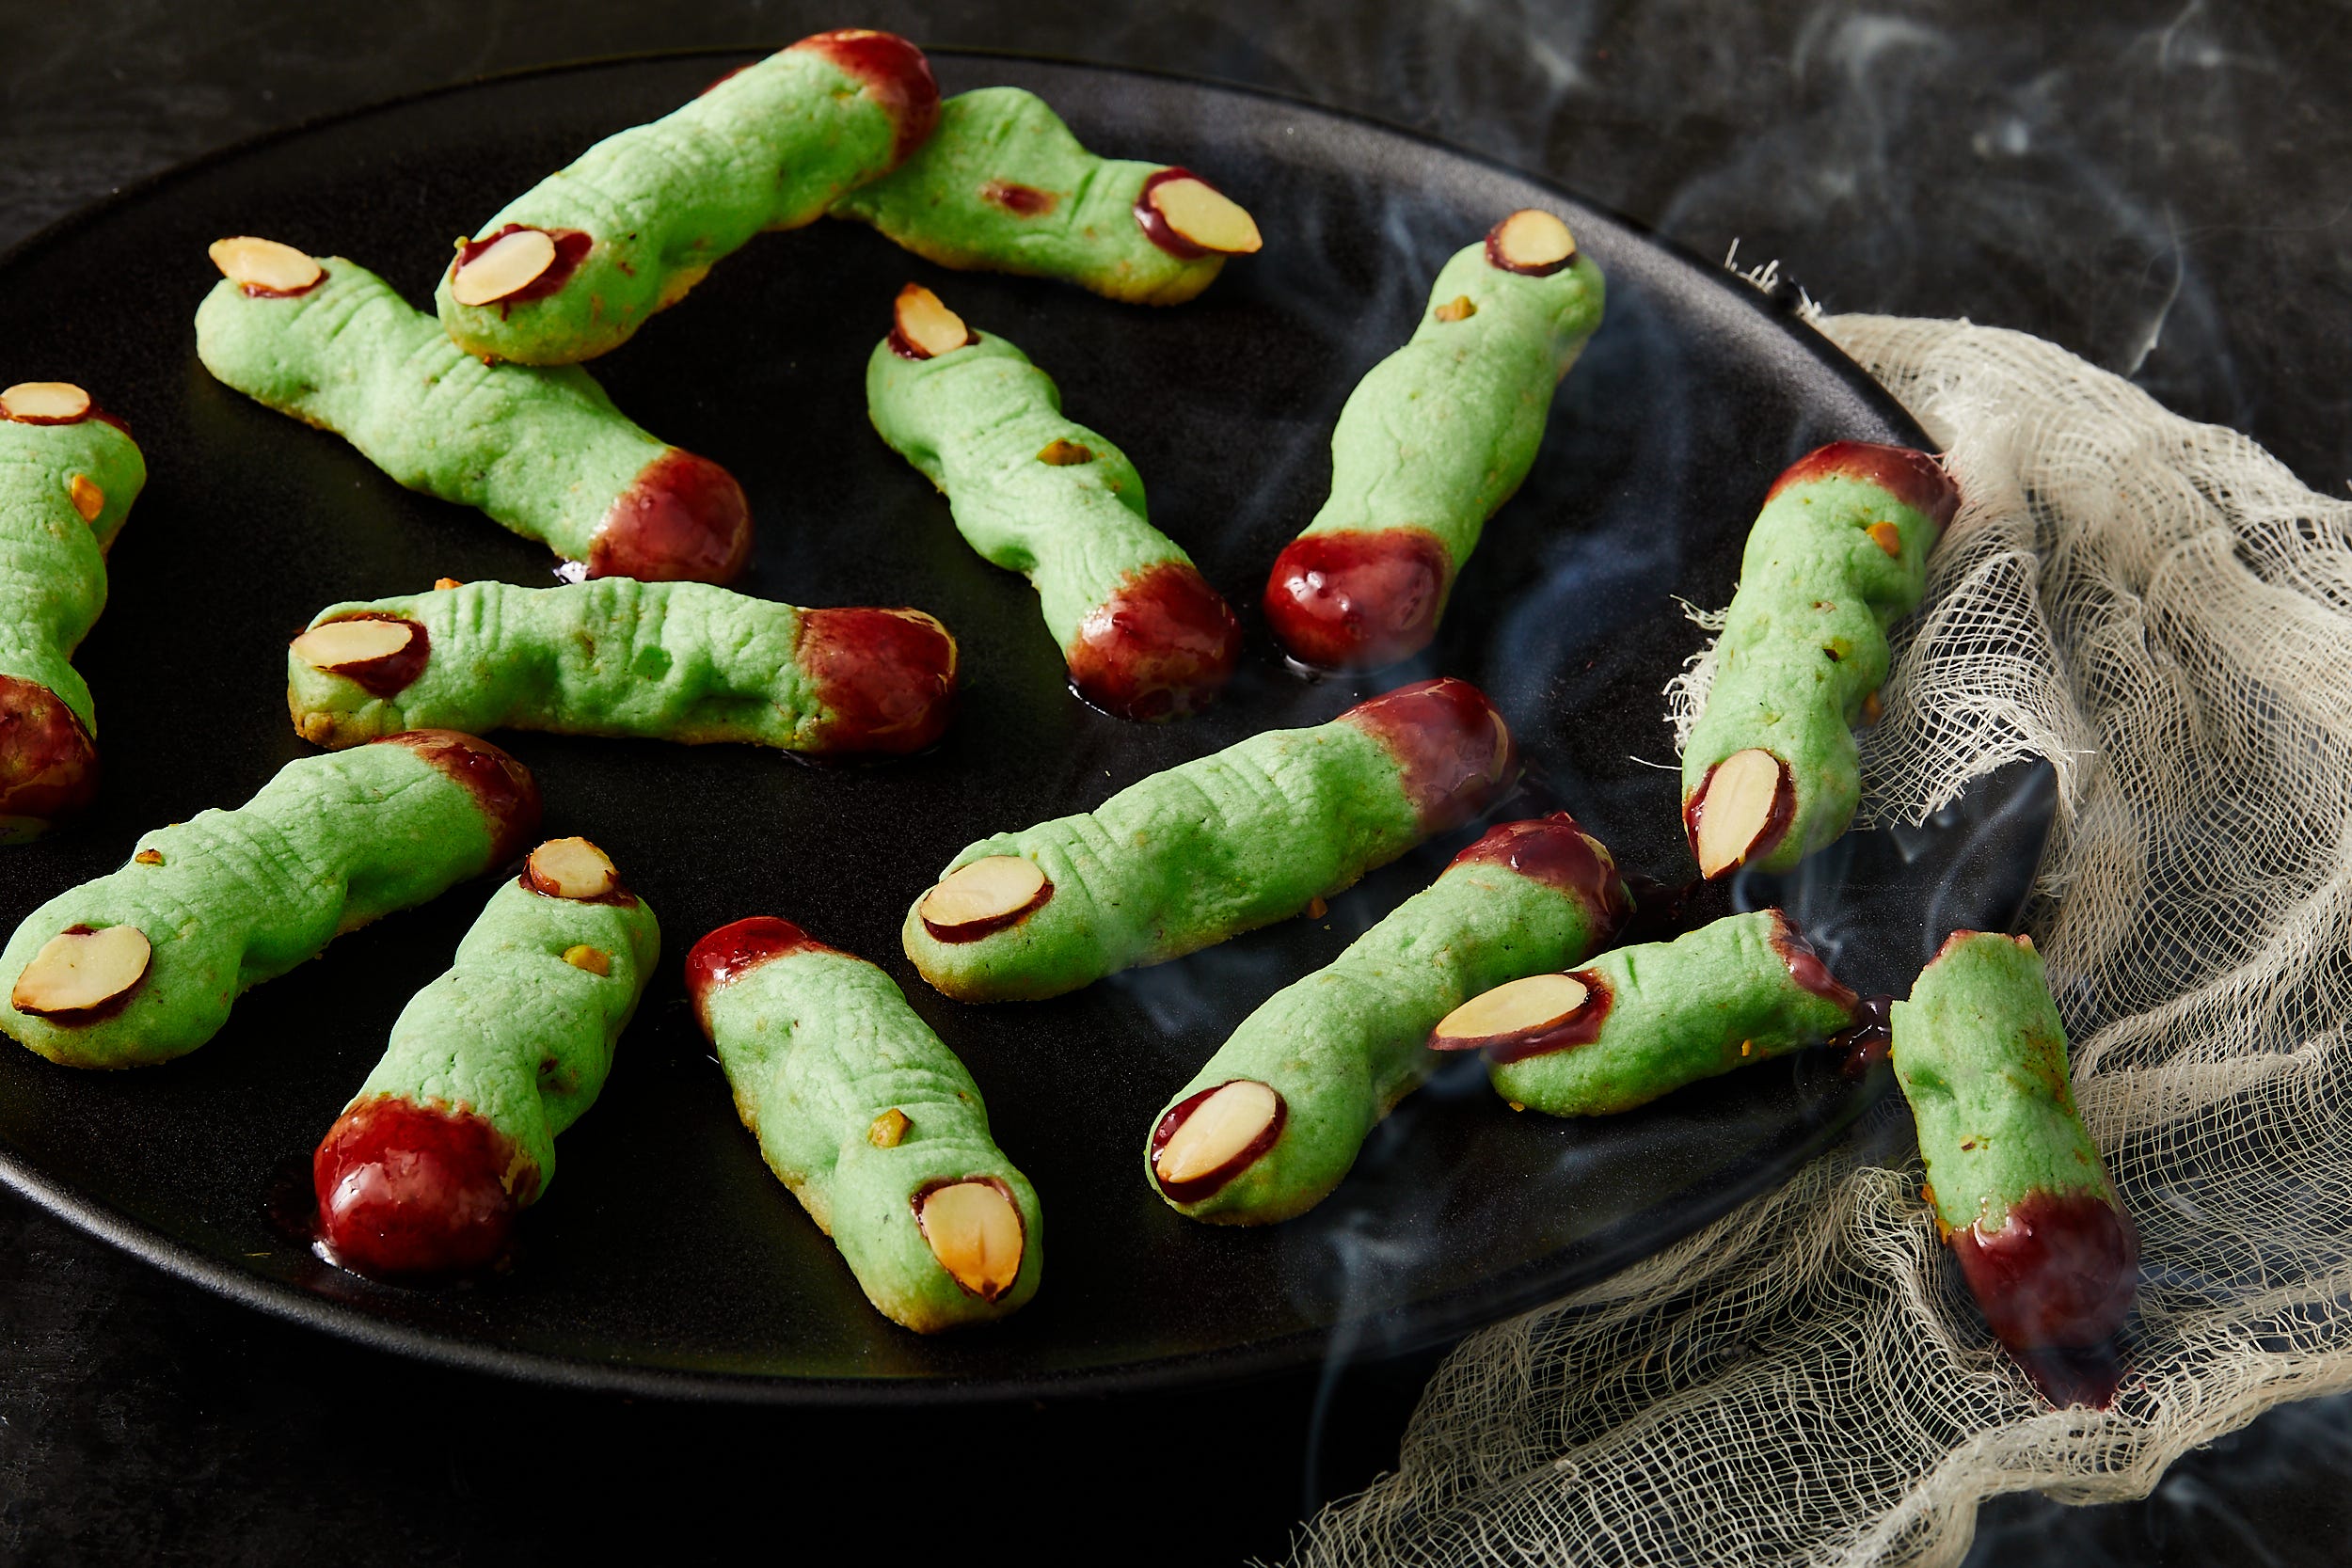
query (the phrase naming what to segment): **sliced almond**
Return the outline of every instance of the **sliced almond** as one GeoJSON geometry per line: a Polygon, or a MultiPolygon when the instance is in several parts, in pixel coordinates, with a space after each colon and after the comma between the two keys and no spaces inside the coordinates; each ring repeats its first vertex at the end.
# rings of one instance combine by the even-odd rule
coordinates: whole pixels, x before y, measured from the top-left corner
{"type": "Polygon", "coordinates": [[[166,858],[161,851],[151,848],[141,849],[132,857],[135,863],[159,866],[166,863],[166,858]]]}
{"type": "Polygon", "coordinates": [[[1477,309],[1475,302],[1466,294],[1457,296],[1453,300],[1437,307],[1433,313],[1436,320],[1442,324],[1454,324],[1475,315],[1477,309]]]}
{"type": "Polygon", "coordinates": [[[928,892],[917,910],[921,919],[933,934],[946,939],[977,927],[993,929],[1007,924],[1042,902],[1051,887],[1041,869],[1024,857],[999,855],[978,859],[952,872],[928,892]]]}
{"type": "Polygon", "coordinates": [[[531,285],[555,262],[558,249],[551,236],[537,229],[520,228],[503,235],[457,266],[451,282],[451,294],[460,305],[475,307],[495,303],[531,285]]]}
{"type": "Polygon", "coordinates": [[[139,927],[120,924],[94,930],[77,927],[50,939],[23,969],[12,989],[10,1004],[19,1012],[70,1022],[77,1015],[88,1015],[128,992],[145,975],[151,958],[151,944],[139,927]]]}
{"type": "Polygon", "coordinates": [[[606,897],[618,886],[617,869],[604,852],[587,839],[576,836],[548,841],[532,851],[526,864],[525,879],[533,891],[566,899],[583,900],[606,897]]]}
{"type": "Polygon", "coordinates": [[[1703,877],[1712,879],[1740,864],[1766,831],[1782,803],[1783,769],[1778,758],[1762,749],[1751,748],[1734,753],[1716,767],[1694,805],[1698,816],[1693,846],[1703,877]]]}
{"type": "Polygon", "coordinates": [[[324,623],[296,637],[290,645],[293,653],[315,669],[330,673],[396,655],[409,645],[419,630],[414,624],[400,620],[353,619],[324,623]]]}
{"type": "Polygon", "coordinates": [[[893,1107],[879,1115],[868,1127],[867,1141],[872,1147],[884,1149],[898,1147],[911,1125],[911,1120],[902,1110],[893,1107]]]}
{"type": "Polygon", "coordinates": [[[1545,276],[1557,272],[1575,260],[1576,244],[1566,225],[1553,214],[1538,209],[1521,209],[1506,216],[1489,232],[1486,246],[1489,262],[1501,269],[1534,276],[1545,276]]]}
{"type": "Polygon", "coordinates": [[[1017,216],[1031,217],[1050,214],[1057,207],[1061,198],[1060,193],[992,177],[978,188],[981,198],[1017,216]]]}
{"type": "Polygon", "coordinates": [[[76,513],[86,522],[94,522],[104,509],[106,499],[103,488],[86,475],[76,474],[71,478],[68,486],[69,499],[76,513]]]}
{"type": "Polygon", "coordinates": [[[1261,250],[1263,241],[1255,221],[1244,208],[1201,180],[1187,177],[1162,181],[1152,187],[1147,198],[1171,230],[1184,240],[1203,249],[1229,254],[1250,254],[1261,250]]]}
{"type": "Polygon", "coordinates": [[[456,589],[464,585],[461,579],[445,577],[437,578],[433,586],[435,591],[443,592],[456,589]]]}
{"type": "Polygon", "coordinates": [[[973,340],[967,325],[930,291],[917,284],[907,284],[901,291],[894,303],[894,333],[908,356],[922,359],[934,358],[965,346],[973,340]]]}
{"type": "Polygon", "coordinates": [[[1899,558],[1902,546],[1900,532],[1894,523],[1880,521],[1870,525],[1866,531],[1874,543],[1890,557],[1899,558]]]}
{"type": "Polygon", "coordinates": [[[281,243],[252,236],[236,236],[217,240],[207,249],[211,260],[226,278],[249,291],[272,294],[296,294],[314,287],[325,275],[319,262],[305,253],[281,243]]]}
{"type": "Polygon", "coordinates": [[[0,390],[0,414],[13,421],[40,424],[72,423],[86,418],[93,405],[87,391],[69,382],[24,382],[0,390]]]}
{"type": "Polygon", "coordinates": [[[1504,984],[1461,1005],[1438,1023],[1430,1043],[1438,1049],[1461,1049],[1506,1036],[1526,1034],[1555,1027],[1572,1016],[1584,1003],[1589,992],[1583,982],[1569,974],[1542,974],[1504,984]]]}
{"type": "Polygon", "coordinates": [[[1057,436],[1037,453],[1037,460],[1046,465],[1059,467],[1083,465],[1092,462],[1096,454],[1085,445],[1057,436]]]}
{"type": "Polygon", "coordinates": [[[1157,1152],[1153,1167],[1163,1185],[1183,1185],[1214,1175],[1244,1155],[1271,1128],[1281,1108],[1280,1097],[1267,1085],[1253,1081],[1240,1079],[1223,1085],[1200,1101],[1157,1152]]]}
{"type": "Polygon", "coordinates": [[[1024,1228],[1020,1214],[1005,1192],[993,1180],[967,1180],[931,1189],[917,1201],[918,1227],[936,1259],[962,1290],[986,1301],[995,1301],[1010,1288],[1018,1276],[1024,1249],[1024,1228]]]}
{"type": "Polygon", "coordinates": [[[609,976],[611,970],[610,955],[590,944],[576,944],[564,951],[563,960],[571,966],[598,976],[609,976]]]}

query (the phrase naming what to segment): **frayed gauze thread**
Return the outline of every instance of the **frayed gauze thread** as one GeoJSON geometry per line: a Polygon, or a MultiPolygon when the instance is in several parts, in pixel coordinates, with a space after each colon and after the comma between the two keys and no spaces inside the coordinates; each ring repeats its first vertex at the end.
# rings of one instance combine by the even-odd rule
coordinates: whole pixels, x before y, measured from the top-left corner
{"type": "MultiPolygon", "coordinates": [[[[2057,769],[2058,814],[2027,918],[2070,1029],[2078,1100],[2143,1237],[2142,1285],[2111,1410],[2052,1410],[1989,1337],[1944,1258],[1912,1167],[1895,1172],[1835,1153],[1690,1240],[1570,1300],[1473,1336],[1440,1367],[1407,1431],[1397,1471],[1309,1523],[1296,1564],[1951,1564],[1965,1555],[1982,1498],[2026,1488],[2081,1502],[2145,1496],[2171,1460],[2281,1402],[2352,1386],[2352,503],[2314,494],[2247,436],[2176,418],[2131,385],[2031,336],[1970,325],[1848,314],[1817,325],[1903,401],[1944,451],[1964,503],[1932,562],[1925,606],[1899,633],[1883,721],[1865,736],[1865,821],[1915,823],[2002,762],[2041,756],[2057,769]]],[[[1712,660],[1698,657],[1666,693],[1679,741],[1703,701],[1712,660]]]]}

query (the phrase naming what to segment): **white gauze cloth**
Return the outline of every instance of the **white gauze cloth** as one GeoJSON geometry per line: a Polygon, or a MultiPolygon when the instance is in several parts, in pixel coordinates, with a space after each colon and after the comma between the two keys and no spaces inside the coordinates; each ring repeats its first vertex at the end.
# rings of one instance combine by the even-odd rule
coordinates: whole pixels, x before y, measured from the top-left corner
{"type": "MultiPolygon", "coordinates": [[[[1981,1498],[2027,1487],[2083,1502],[2145,1496],[2170,1460],[2287,1400],[2352,1387],[2352,503],[2312,493],[2246,436],[2177,418],[2130,384],[2031,336],[1966,324],[1847,314],[1815,324],[1895,393],[1947,453],[1963,505],[1933,559],[1925,607],[1899,635],[1883,721],[1865,737],[1866,818],[1915,821],[1997,764],[2039,755],[2057,768],[2058,816],[2027,918],[2070,1032],[2078,1102],[2141,1232],[2143,1275],[2113,1408],[2053,1410],[1989,1336],[1946,1258],[1919,1193],[1923,1174],[1833,1153],[1687,1242],[1578,1296],[1471,1337],[1440,1367],[1406,1434],[1397,1471],[1311,1520],[1295,1553],[1297,1564],[1952,1564],[1965,1555],[1981,1498]]],[[[1686,726],[1708,673],[1702,664],[1669,691],[1670,717],[1686,726]]]]}

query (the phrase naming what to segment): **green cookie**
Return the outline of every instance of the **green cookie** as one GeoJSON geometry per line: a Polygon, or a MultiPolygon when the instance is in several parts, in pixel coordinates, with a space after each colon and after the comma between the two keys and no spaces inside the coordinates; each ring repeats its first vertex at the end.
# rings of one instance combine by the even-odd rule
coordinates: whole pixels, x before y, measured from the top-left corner
{"type": "Polygon", "coordinates": [[[926,979],[947,995],[969,1002],[1037,999],[1062,994],[1128,967],[1168,960],[1302,911],[1431,836],[1472,819],[1510,790],[1518,776],[1517,751],[1500,716],[1478,689],[1449,677],[1391,690],[1314,728],[1270,732],[1127,786],[1094,810],[968,846],[906,915],[904,947],[926,979]]]}
{"type": "Polygon", "coordinates": [[[1332,482],[1328,499],[1302,533],[1278,557],[1264,591],[1263,608],[1278,640],[1295,659],[1322,668],[1376,668],[1411,657],[1433,639],[1453,583],[1477,544],[1486,520],[1518,490],[1535,460],[1556,388],[1601,321],[1603,276],[1555,216],[1531,208],[1506,216],[1486,238],[1450,258],[1435,280],[1427,309],[1409,341],[1369,372],[1344,404],[1332,437],[1332,482]]]}
{"type": "Polygon", "coordinates": [[[1255,1011],[1157,1117],[1146,1152],[1147,1177],[1172,1206],[1194,1219],[1255,1225],[1290,1218],[1315,1205],[1343,1179],[1374,1127],[1427,1076],[1437,1059],[1426,1044],[1431,1029],[1465,1000],[1511,980],[1572,964],[1609,940],[1630,908],[1611,855],[1564,814],[1496,827],[1456,857],[1431,887],[1406,900],[1323,969],[1283,989],[1255,1011]]]}
{"type": "Polygon", "coordinates": [[[1715,878],[1745,864],[1781,872],[1844,833],[1860,797],[1854,727],[1888,673],[1887,626],[1916,604],[1924,589],[1927,557],[1958,506],[1957,491],[1929,455],[1904,448],[1840,441],[1802,458],[1777,480],[1747,540],[1739,584],[1717,649],[1715,681],[1681,759],[1686,829],[1703,875],[1715,878]],[[1713,789],[1715,771],[1736,757],[1720,796],[1713,789]]]}
{"type": "Polygon", "coordinates": [[[1728,916],[1671,941],[1614,949],[1568,975],[1523,983],[1519,1006],[1552,1005],[1552,992],[1581,993],[1572,1011],[1506,1035],[1458,1034],[1452,1020],[1441,1048],[1486,1048],[1493,1087],[1515,1106],[1564,1117],[1614,1114],[1641,1105],[1692,1083],[1824,1040],[1851,1025],[1857,998],[1833,977],[1778,909],[1728,916]]]}
{"type": "Polygon", "coordinates": [[[612,135],[498,213],[460,252],[437,290],[437,308],[450,339],[471,356],[541,365],[574,363],[611,351],[698,283],[710,268],[763,230],[794,229],[814,221],[845,193],[893,169],[929,135],[939,115],[938,89],[921,52],[886,32],[846,30],[815,35],[724,77],[668,117],[612,135]]]}
{"type": "Polygon", "coordinates": [[[699,743],[738,740],[814,755],[921,751],[944,732],[955,686],[956,643],[938,621],[915,610],[803,610],[699,583],[650,583],[612,578],[573,586],[533,590],[491,581],[327,608],[288,649],[288,702],[297,732],[315,744],[341,748],[419,726],[482,732],[506,727],[699,743]]]}
{"type": "Polygon", "coordinates": [[[1956,931],[1891,1013],[1893,1066],[1915,1118],[1936,1220],[1995,1334],[2014,1350],[2095,1346],[2120,1327],[2128,1314],[2137,1280],[2137,1233],[2074,1102],[2064,1035],[2039,958],[2027,938],[1956,931]]]}
{"type": "MultiPolygon", "coordinates": [[[[985,560],[1026,576],[1038,593],[1047,627],[1063,650],[1074,688],[1087,702],[1122,718],[1157,720],[1204,707],[1228,680],[1238,657],[1241,635],[1233,615],[1181,548],[1148,522],[1142,483],[1123,452],[1100,434],[1062,418],[1056,384],[1003,338],[976,338],[935,356],[927,355],[899,328],[874,350],[866,383],[871,418],[882,437],[947,495],[956,527],[985,560]]],[[[925,291],[910,287],[900,308],[938,311],[957,336],[962,325],[925,291]]]]}
{"type": "Polygon", "coordinates": [[[755,916],[715,930],[696,944],[687,960],[687,987],[704,1031],[717,1048],[744,1123],[757,1137],[768,1164],[835,1243],[873,1306],[896,1323],[923,1334],[1007,1316],[1036,1293],[1042,1269],[1041,1212],[1035,1191],[990,1137],[985,1106],[970,1074],[914,1012],[882,970],[815,942],[789,921],[755,916]]]}
{"type": "Polygon", "coordinates": [[[660,953],[660,929],[651,910],[621,885],[609,859],[583,839],[543,844],[518,878],[501,886],[458,947],[453,967],[418,992],[394,1022],[386,1053],[319,1147],[313,1164],[323,1240],[344,1266],[384,1277],[442,1276],[477,1269],[504,1254],[516,1212],[542,1196],[554,1173],[554,1139],[595,1103],[660,953]]]}
{"type": "Polygon", "coordinates": [[[0,974],[16,977],[0,1029],[40,1054],[67,1066],[121,1068],[166,1061],[201,1046],[224,1024],[238,994],[314,957],[334,938],[394,911],[414,906],[511,858],[538,825],[539,792],[527,770],[495,747],[468,736],[423,730],[348,752],[290,762],[244,807],[211,811],[143,836],[129,864],[54,897],[24,919],[0,956],[0,974]]]}
{"type": "Polygon", "coordinates": [[[383,279],[341,257],[318,259],[324,277],[294,293],[262,292],[230,277],[215,286],[197,312],[198,354],[214,376],[272,408],[343,436],[396,483],[481,511],[512,531],[545,543],[568,561],[587,562],[587,576],[725,581],[739,573],[750,554],[751,520],[742,490],[718,464],[660,442],[626,418],[584,370],[485,364],[452,345],[433,318],[409,307],[383,279]]]}
{"type": "Polygon", "coordinates": [[[145,482],[144,460],[129,436],[97,410],[82,388],[66,383],[31,383],[0,391],[0,843],[24,842],[88,803],[99,783],[94,710],[88,689],[68,660],[103,610],[107,590],[104,557],[145,482]]]}
{"type": "MultiPolygon", "coordinates": [[[[1174,229],[1152,197],[1174,181],[1204,181],[1166,165],[1104,159],[1087,150],[1045,102],[1022,89],[997,87],[946,99],[933,135],[897,172],[842,197],[832,214],[869,223],[905,249],[947,267],[1057,278],[1126,302],[1170,306],[1192,299],[1216,277],[1229,251],[1190,240],[1174,229]]],[[[1255,225],[1219,211],[1230,230],[1205,235],[1244,253],[1259,248],[1255,225]]],[[[1180,205],[1177,222],[1190,216],[1180,205]]]]}

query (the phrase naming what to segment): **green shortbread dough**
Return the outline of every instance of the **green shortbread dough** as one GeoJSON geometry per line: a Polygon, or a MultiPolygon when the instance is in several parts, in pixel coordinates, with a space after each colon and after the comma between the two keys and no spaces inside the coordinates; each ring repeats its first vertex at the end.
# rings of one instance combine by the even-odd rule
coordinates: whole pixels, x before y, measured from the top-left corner
{"type": "Polygon", "coordinates": [[[342,436],[401,485],[480,510],[516,534],[545,543],[568,561],[585,561],[615,501],[653,462],[675,451],[628,420],[584,370],[485,364],[452,344],[432,317],[411,308],[378,276],[341,257],[326,257],[322,282],[296,296],[252,296],[226,278],[209,293],[197,315],[199,356],[215,377],[274,409],[342,436]]]}
{"type": "Polygon", "coordinates": [[[1317,898],[1334,895],[1438,831],[1419,815],[1395,753],[1350,712],[1320,726],[1262,733],[1223,751],[1140,780],[1090,811],[978,841],[957,855],[941,875],[988,856],[1025,857],[1041,871],[1051,891],[1042,903],[1011,926],[970,941],[944,942],[926,928],[918,897],[902,927],[904,949],[929,982],[963,1002],[1025,1000],[1060,995],[1126,968],[1165,961],[1298,912],[1317,898]]]}
{"type": "Polygon", "coordinates": [[[584,233],[592,243],[573,271],[551,294],[473,306],[460,305],[452,293],[454,263],[437,288],[436,308],[446,334],[469,355],[529,364],[569,364],[603,354],[625,342],[655,313],[680,299],[713,266],[764,230],[795,229],[815,221],[845,192],[893,168],[900,155],[898,117],[862,82],[804,40],[725,78],[668,116],[609,136],[496,214],[475,232],[480,241],[512,226],[584,233]]]}
{"type": "MultiPolygon", "coordinates": [[[[908,359],[883,341],[869,357],[866,381],[870,418],[882,437],[947,495],[955,526],[985,561],[1025,575],[1038,594],[1044,622],[1077,673],[1087,620],[1148,570],[1168,564],[1191,567],[1186,552],[1148,522],[1143,483],[1125,453],[1100,434],[1061,417],[1059,392],[1051,378],[1003,338],[975,334],[974,342],[930,359],[908,359]],[[1089,460],[1055,464],[1041,456],[1059,442],[1086,450],[1089,460]]],[[[1080,688],[1090,696],[1091,678],[1081,675],[1080,688]]]]}
{"type": "MultiPolygon", "coordinates": [[[[1496,265],[1483,239],[1455,253],[1440,269],[1412,338],[1366,373],[1343,404],[1331,438],[1331,485],[1326,503],[1278,560],[1268,589],[1269,615],[1290,652],[1311,664],[1378,666],[1409,657],[1433,637],[1449,591],[1478,543],[1486,520],[1521,486],[1541,445],[1555,390],[1601,321],[1606,289],[1598,265],[1581,251],[1561,270],[1539,277],[1496,265]],[[1290,578],[1327,577],[1327,594],[1355,591],[1328,552],[1359,546],[1387,555],[1435,548],[1435,601],[1418,607],[1366,602],[1343,632],[1328,624],[1330,605],[1305,626],[1285,610],[1290,578]]],[[[1382,584],[1377,576],[1363,587],[1376,600],[1382,584]]]]}
{"type": "Polygon", "coordinates": [[[837,200],[832,215],[867,222],[901,246],[943,266],[1060,278],[1113,299],[1171,306],[1194,298],[1216,277],[1227,258],[1216,251],[1186,260],[1150,240],[1135,215],[1145,182],[1168,166],[1103,158],[1087,150],[1044,101],[1022,89],[999,86],[946,99],[937,128],[928,142],[897,171],[837,200]]]}
{"type": "Polygon", "coordinates": [[[13,982],[43,944],[72,927],[136,926],[152,947],[149,968],[118,1011],[91,1022],[61,1022],[5,1006],[0,1029],[40,1055],[68,1066],[122,1068],[167,1061],[200,1047],[221,1028],[238,994],[318,955],[336,937],[488,870],[536,820],[536,796],[509,821],[494,821],[481,796],[405,739],[290,762],[242,808],[210,811],[142,836],[130,863],[50,899],[24,920],[0,956],[0,974],[13,982]]]}
{"type": "MultiPolygon", "coordinates": [[[[0,419],[0,678],[31,683],[53,693],[90,737],[97,730],[91,693],[69,658],[102,613],[108,594],[104,556],[146,482],[144,460],[130,436],[92,414],[72,423],[38,424],[0,419]],[[96,515],[86,520],[76,503],[76,480],[83,504],[97,503],[96,515]]],[[[6,768],[8,800],[0,800],[0,844],[31,838],[47,827],[44,816],[11,814],[14,800],[38,798],[44,781],[24,774],[56,760],[55,750],[28,736],[0,736],[0,752],[33,746],[49,754],[6,768]]]]}
{"type": "Polygon", "coordinates": [[[2072,1091],[2065,1034],[2046,984],[2042,959],[2029,944],[1997,933],[1957,934],[1914,984],[1909,999],[1891,1007],[1891,1060],[1914,1115],[1937,1214],[1947,1231],[1975,1227],[1989,1236],[2005,1228],[2010,1208],[2032,1195],[2094,1195],[2121,1207],[2095,1144],[2078,1116],[2072,1091]]]}
{"type": "Polygon", "coordinates": [[[70,424],[32,424],[0,419],[0,674],[32,681],[54,691],[93,734],[96,728],[90,692],[68,658],[102,613],[108,592],[104,558],[146,481],[142,453],[123,430],[94,416],[70,424]],[[98,486],[103,501],[96,516],[85,522],[73,501],[73,483],[77,476],[98,486]]]}
{"type": "Polygon", "coordinates": [[[1457,574],[1474,548],[1487,518],[1518,489],[1540,447],[1555,390],[1601,321],[1606,288],[1598,265],[1581,251],[1569,265],[1547,277],[1528,276],[1493,265],[1483,239],[1454,254],[1438,274],[1412,339],[1365,374],[1343,406],[1332,436],[1332,491],[1304,533],[1417,527],[1437,536],[1457,574]],[[1476,309],[1463,320],[1441,321],[1437,311],[1466,296],[1476,309]]]}
{"type": "MultiPolygon", "coordinates": [[[[1346,1175],[1374,1127],[1426,1077],[1438,1059],[1425,1042],[1438,1022],[1472,996],[1512,980],[1574,964],[1609,938],[1627,904],[1620,885],[1613,898],[1523,874],[1505,862],[1464,855],[1427,889],[1407,899],[1324,968],[1287,987],[1256,1009],[1162,1112],[1162,1117],[1195,1094],[1239,1079],[1264,1083],[1280,1096],[1286,1114],[1279,1137],[1247,1167],[1202,1199],[1170,1204],[1191,1217],[1218,1223],[1266,1224],[1295,1216],[1321,1201],[1346,1175]]],[[[1603,852],[1599,863],[1613,882],[1615,870],[1603,852]]],[[[1146,1176],[1157,1185],[1147,1147],[1146,1176]]]]}
{"type": "Polygon", "coordinates": [[[1513,1061],[1489,1063],[1489,1078],[1497,1092],[1515,1105],[1563,1117],[1610,1114],[1632,1109],[1692,1083],[1824,1040],[1852,1022],[1851,999],[1827,995],[1798,983],[1777,938],[1785,939],[1788,928],[1779,910],[1765,910],[1725,917],[1671,941],[1613,949],[1576,973],[1594,990],[1608,993],[1607,1009],[1593,1038],[1513,1061]]]}
{"type": "Polygon", "coordinates": [[[914,1011],[891,978],[872,963],[830,948],[805,946],[759,962],[707,992],[699,1001],[706,1032],[716,1046],[744,1124],[755,1133],[768,1164],[836,1245],[868,1298],[886,1317],[918,1333],[1002,1318],[1035,1294],[1042,1271],[1042,1212],[1032,1185],[991,1138],[985,1104],[968,1070],[914,1011]],[[932,1187],[971,1179],[993,1180],[1010,1196],[1024,1226],[1021,1260],[1011,1286],[991,1302],[959,1285],[926,1243],[916,1217],[917,1196],[932,1187]],[[894,1110],[906,1119],[898,1142],[882,1148],[873,1136],[877,1120],[894,1110]]]}
{"type": "Polygon", "coordinates": [[[1879,484],[1839,473],[1793,483],[1769,500],[1752,528],[1742,559],[1740,581],[1718,642],[1713,685],[1681,759],[1686,806],[1716,764],[1747,748],[1762,749],[1788,766],[1794,809],[1785,834],[1770,852],[1745,863],[1778,873],[1845,833],[1860,797],[1858,751],[1853,729],[1867,700],[1885,682],[1891,661],[1886,627],[1916,605],[1924,590],[1928,557],[1941,531],[1937,522],[1879,484]],[[1891,556],[1867,531],[1874,523],[1892,524],[1902,547],[1891,556]]]}
{"type": "Polygon", "coordinates": [[[799,662],[804,610],[701,583],[608,578],[542,590],[488,582],[326,608],[310,625],[361,616],[397,617],[424,627],[430,651],[412,681],[380,697],[356,679],[316,669],[289,648],[288,703],[297,732],[314,744],[340,748],[421,726],[484,732],[503,727],[685,742],[747,742],[798,752],[831,751],[836,717],[823,702],[819,682],[799,662]]]}
{"type": "Polygon", "coordinates": [[[609,1074],[618,1038],[633,1015],[660,955],[660,931],[652,910],[632,895],[599,900],[568,899],[533,891],[519,878],[501,885],[459,945],[452,968],[419,990],[394,1022],[386,1053],[364,1082],[351,1105],[379,1097],[469,1110],[483,1117],[531,1161],[536,1178],[516,1177],[510,1189],[526,1204],[543,1196],[554,1171],[554,1139],[594,1104],[609,1074]],[[609,968],[603,976],[566,960],[564,954],[580,945],[596,949],[609,968]]]}

